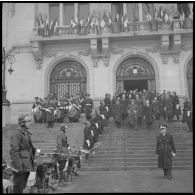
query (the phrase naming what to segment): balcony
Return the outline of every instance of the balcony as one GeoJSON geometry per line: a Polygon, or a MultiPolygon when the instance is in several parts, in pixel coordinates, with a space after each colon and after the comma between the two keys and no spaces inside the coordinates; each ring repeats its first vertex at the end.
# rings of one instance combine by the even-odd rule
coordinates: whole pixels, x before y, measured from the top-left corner
{"type": "Polygon", "coordinates": [[[140,36],[151,36],[167,34],[174,34],[181,33],[179,34],[188,33],[192,33],[193,29],[192,24],[185,25],[185,23],[181,29],[181,23],[180,19],[174,19],[171,24],[163,23],[152,23],[145,21],[147,22],[128,22],[127,26],[126,27],[122,26],[117,23],[113,24],[109,27],[102,28],[98,26],[91,28],[91,26],[86,26],[75,28],[74,29],[70,26],[58,26],[56,29],[55,33],[49,33],[49,31],[46,35],[44,30],[38,32],[38,29],[33,29],[34,33],[34,35],[31,40],[32,42],[35,41],[41,42],[50,41],[61,40],[82,39],[86,39],[110,37],[119,37],[140,36]]]}

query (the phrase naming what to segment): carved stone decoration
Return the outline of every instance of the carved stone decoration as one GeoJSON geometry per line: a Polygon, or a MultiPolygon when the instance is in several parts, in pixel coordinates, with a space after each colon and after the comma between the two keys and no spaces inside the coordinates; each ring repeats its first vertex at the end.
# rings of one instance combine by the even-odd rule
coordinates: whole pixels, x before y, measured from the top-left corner
{"type": "Polygon", "coordinates": [[[43,57],[41,44],[38,42],[33,42],[32,45],[32,50],[36,65],[36,68],[39,69],[41,68],[41,65],[43,61],[43,57]]]}
{"type": "Polygon", "coordinates": [[[105,67],[108,67],[109,65],[110,58],[109,57],[107,58],[102,58],[104,62],[105,67]]]}
{"type": "Polygon", "coordinates": [[[85,56],[89,56],[90,54],[90,49],[86,49],[88,50],[82,50],[78,52],[78,55],[81,56],[81,55],[85,56]]]}
{"type": "Polygon", "coordinates": [[[111,47],[110,50],[111,53],[116,55],[119,54],[123,54],[124,51],[121,49],[111,47]]]}
{"type": "Polygon", "coordinates": [[[147,48],[145,49],[146,53],[152,52],[150,53],[156,53],[158,50],[159,52],[160,46],[154,46],[150,48],[147,48]]]}
{"type": "Polygon", "coordinates": [[[192,50],[192,44],[188,45],[190,44],[186,45],[181,45],[181,49],[184,51],[187,51],[192,50]]]}
{"type": "Polygon", "coordinates": [[[99,59],[97,58],[92,58],[93,66],[96,67],[97,67],[97,66],[99,59]]]}
{"type": "Polygon", "coordinates": [[[48,58],[52,57],[56,57],[57,56],[57,52],[50,52],[46,51],[45,53],[44,51],[44,56],[48,57],[48,58]]]}
{"type": "Polygon", "coordinates": [[[161,57],[163,64],[167,64],[168,62],[168,55],[161,55],[161,57]]]}
{"type": "Polygon", "coordinates": [[[179,63],[179,55],[172,55],[173,61],[175,63],[179,63]]]}

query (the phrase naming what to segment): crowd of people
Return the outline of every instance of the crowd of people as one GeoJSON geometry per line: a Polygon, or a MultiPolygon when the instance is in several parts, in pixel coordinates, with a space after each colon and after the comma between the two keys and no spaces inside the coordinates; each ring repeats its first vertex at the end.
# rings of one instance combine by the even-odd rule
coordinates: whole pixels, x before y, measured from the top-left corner
{"type": "Polygon", "coordinates": [[[112,100],[110,94],[106,93],[103,101],[100,101],[99,107],[94,109],[93,99],[92,101],[89,94],[78,93],[70,97],[66,96],[58,100],[53,92],[48,97],[43,99],[35,97],[35,101],[32,107],[33,114],[35,123],[48,123],[48,127],[53,127],[53,122],[64,122],[64,118],[68,118],[70,122],[78,122],[81,113],[85,113],[86,119],[90,121],[91,118],[96,115],[101,116],[104,122],[103,123],[111,117],[119,128],[128,122],[129,126],[136,129],[143,124],[144,120],[149,130],[155,119],[156,120],[162,120],[167,121],[170,123],[174,120],[181,120],[181,115],[183,114],[182,121],[187,123],[192,132],[192,105],[188,98],[185,96],[183,107],[183,113],[182,112],[179,97],[175,91],[172,92],[164,90],[161,94],[157,92],[153,91],[148,91],[144,89],[139,91],[137,89],[128,91],[124,90],[123,92],[113,95],[112,100]]]}

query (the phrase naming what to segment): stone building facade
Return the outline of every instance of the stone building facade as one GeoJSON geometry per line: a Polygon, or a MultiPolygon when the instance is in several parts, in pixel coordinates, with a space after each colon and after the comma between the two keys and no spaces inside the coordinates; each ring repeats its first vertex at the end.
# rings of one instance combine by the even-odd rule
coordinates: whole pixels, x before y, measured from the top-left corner
{"type": "MultiPolygon", "coordinates": [[[[5,84],[7,91],[7,99],[12,103],[6,113],[9,116],[6,123],[15,123],[20,112],[31,112],[32,103],[35,96],[41,97],[45,97],[53,90],[59,98],[67,93],[72,94],[78,91],[89,92],[96,105],[104,98],[105,93],[113,94],[124,89],[128,90],[133,88],[155,90],[160,93],[164,90],[176,91],[181,99],[181,105],[184,96],[192,97],[192,72],[193,56],[192,48],[193,42],[192,35],[193,33],[192,26],[181,27],[180,20],[176,19],[172,20],[172,26],[166,25],[160,28],[152,29],[145,17],[144,3],[121,3],[120,6],[109,3],[89,3],[85,4],[75,3],[70,4],[62,3],[51,4],[49,3],[3,3],[3,45],[7,54],[12,54],[15,58],[15,62],[13,65],[14,72],[10,75],[7,70],[10,65],[6,60],[5,84]],[[106,13],[110,13],[112,16],[118,12],[128,16],[129,26],[127,31],[118,32],[117,29],[107,29],[100,32],[89,31],[88,33],[80,34],[70,30],[67,20],[73,18],[76,23],[79,20],[78,15],[87,17],[87,15],[96,14],[101,17],[106,13]],[[58,34],[51,36],[39,36],[37,33],[37,17],[41,14],[46,15],[50,20],[52,15],[57,15],[58,27],[58,34]],[[137,9],[137,20],[131,20],[131,10],[137,9]]],[[[177,8],[177,4],[149,4],[154,15],[155,10],[161,7],[165,8],[170,11],[177,8]]],[[[190,4],[190,8],[192,11],[192,5],[190,4]]]]}

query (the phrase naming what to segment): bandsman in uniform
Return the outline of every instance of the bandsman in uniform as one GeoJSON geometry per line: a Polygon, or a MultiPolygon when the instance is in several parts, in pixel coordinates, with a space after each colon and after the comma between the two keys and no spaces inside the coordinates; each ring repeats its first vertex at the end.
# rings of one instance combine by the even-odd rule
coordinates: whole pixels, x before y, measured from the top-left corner
{"type": "Polygon", "coordinates": [[[111,95],[107,93],[106,92],[104,101],[105,107],[106,108],[108,113],[107,116],[107,120],[109,120],[109,119],[112,115],[112,106],[111,95]]]}
{"type": "Polygon", "coordinates": [[[176,148],[175,148],[173,136],[171,134],[167,133],[167,126],[165,125],[161,125],[160,128],[160,135],[157,136],[156,143],[156,154],[158,158],[158,168],[162,168],[164,172],[164,178],[172,179],[172,157],[175,156],[176,156],[176,148]]]}
{"type": "Polygon", "coordinates": [[[100,114],[103,119],[103,126],[107,126],[107,111],[105,107],[104,101],[100,101],[100,105],[99,108],[100,114]]]}
{"type": "Polygon", "coordinates": [[[87,120],[91,120],[89,119],[93,116],[91,116],[93,105],[93,101],[90,97],[90,94],[86,94],[86,97],[84,102],[85,114],[87,120]]]}
{"type": "Polygon", "coordinates": [[[183,117],[182,122],[184,123],[186,122],[188,126],[190,131],[192,131],[192,121],[193,123],[192,118],[192,109],[191,104],[188,98],[186,97],[185,97],[184,101],[183,105],[184,103],[183,110],[183,117]]]}

